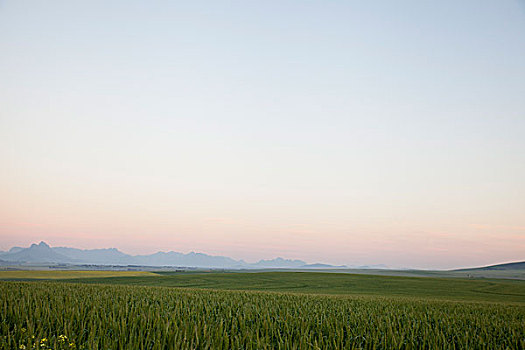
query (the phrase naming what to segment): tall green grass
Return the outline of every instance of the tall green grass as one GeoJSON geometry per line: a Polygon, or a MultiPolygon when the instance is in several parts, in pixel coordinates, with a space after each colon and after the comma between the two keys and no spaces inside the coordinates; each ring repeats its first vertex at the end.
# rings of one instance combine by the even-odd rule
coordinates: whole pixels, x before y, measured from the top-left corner
{"type": "Polygon", "coordinates": [[[322,296],[259,292],[195,290],[155,287],[94,285],[42,282],[0,282],[0,349],[32,348],[123,349],[371,349],[525,349],[525,307],[518,304],[452,302],[405,298],[322,296]]]}

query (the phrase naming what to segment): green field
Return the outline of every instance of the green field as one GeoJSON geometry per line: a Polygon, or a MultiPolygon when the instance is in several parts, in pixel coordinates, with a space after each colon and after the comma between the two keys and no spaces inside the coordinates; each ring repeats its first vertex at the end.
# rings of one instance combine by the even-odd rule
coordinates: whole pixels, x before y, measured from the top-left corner
{"type": "Polygon", "coordinates": [[[0,271],[0,280],[25,280],[38,279],[47,280],[64,279],[87,278],[123,277],[156,276],[156,274],[145,271],[105,271],[83,270],[68,270],[64,271],[58,270],[53,271],[45,270],[10,270],[8,271],[0,271]]]}
{"type": "Polygon", "coordinates": [[[264,272],[260,273],[203,273],[199,274],[173,273],[163,273],[155,276],[74,279],[70,282],[137,285],[229,290],[247,290],[287,292],[310,294],[365,295],[370,295],[396,297],[414,297],[453,300],[517,302],[525,302],[525,282],[510,280],[473,280],[453,278],[447,279],[360,275],[337,273],[300,272],[264,272]]]}
{"type": "Polygon", "coordinates": [[[66,271],[63,280],[24,282],[8,281],[0,282],[0,312],[1,328],[0,349],[36,348],[47,349],[326,349],[459,349],[525,349],[525,281],[419,278],[304,272],[225,273],[161,273],[142,276],[96,277],[71,279],[71,271],[66,271]]]}
{"type": "Polygon", "coordinates": [[[114,284],[227,290],[246,290],[284,292],[308,294],[367,295],[395,297],[412,297],[438,299],[442,300],[502,302],[525,302],[525,281],[515,280],[503,280],[413,277],[358,275],[343,273],[298,272],[219,273],[215,272],[201,273],[171,272],[109,271],[0,271],[0,280],[21,280],[46,279],[67,282],[81,283],[114,284]]]}

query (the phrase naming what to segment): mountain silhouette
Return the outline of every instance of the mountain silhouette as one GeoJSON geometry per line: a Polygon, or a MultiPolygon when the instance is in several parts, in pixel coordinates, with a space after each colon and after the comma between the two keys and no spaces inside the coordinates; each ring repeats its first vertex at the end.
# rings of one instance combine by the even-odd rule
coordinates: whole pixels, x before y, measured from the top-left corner
{"type": "Polygon", "coordinates": [[[5,253],[0,256],[1,259],[6,261],[29,262],[52,263],[72,263],[76,261],[73,259],[57,252],[48,245],[43,241],[38,244],[33,244],[28,248],[16,249],[12,252],[5,253]]]}
{"type": "MultiPolygon", "coordinates": [[[[264,260],[251,264],[241,260],[237,260],[223,256],[214,256],[202,253],[192,252],[186,254],[172,251],[166,252],[158,252],[147,255],[130,255],[122,252],[115,248],[97,249],[80,249],[68,247],[51,247],[43,241],[38,244],[32,244],[29,248],[13,247],[7,252],[0,252],[0,259],[4,262],[1,264],[12,263],[22,264],[27,263],[44,263],[67,264],[117,265],[162,266],[212,268],[245,269],[286,268],[337,268],[335,266],[324,264],[308,264],[301,260],[284,259],[280,257],[274,259],[264,260]]],[[[338,269],[344,266],[337,266],[338,269]]]]}

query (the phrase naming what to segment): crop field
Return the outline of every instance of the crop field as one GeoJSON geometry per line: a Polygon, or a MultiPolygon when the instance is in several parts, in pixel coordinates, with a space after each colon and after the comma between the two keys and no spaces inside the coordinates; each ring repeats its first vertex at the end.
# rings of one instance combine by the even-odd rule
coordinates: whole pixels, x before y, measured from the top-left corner
{"type": "Polygon", "coordinates": [[[347,275],[348,281],[338,274],[294,273],[276,272],[259,274],[169,274],[153,276],[97,278],[86,278],[84,283],[52,281],[18,282],[14,281],[0,282],[0,349],[321,349],[459,349],[525,349],[525,284],[521,281],[488,281],[421,279],[347,275]],[[442,299],[424,289],[442,284],[441,290],[456,288],[457,298],[442,299]],[[344,293],[340,278],[347,282],[346,288],[350,293],[352,284],[360,294],[344,293]],[[155,279],[160,287],[133,285],[128,284],[154,284],[155,279]],[[168,287],[177,281],[186,288],[168,287]],[[420,280],[431,281],[430,285],[420,284],[420,280]],[[217,290],[221,289],[241,289],[243,284],[246,290],[217,290]],[[271,291],[263,291],[265,284],[271,291]],[[95,284],[96,280],[107,284],[95,284]],[[419,288],[424,292],[414,293],[419,288]]]}
{"type": "Polygon", "coordinates": [[[96,278],[119,277],[156,276],[154,273],[143,271],[104,271],[82,270],[63,271],[59,270],[55,271],[41,270],[11,270],[7,271],[0,271],[0,280],[17,280],[40,279],[64,279],[87,278],[96,278]]]}
{"type": "Polygon", "coordinates": [[[144,276],[122,276],[103,278],[80,278],[68,280],[71,282],[138,285],[147,286],[182,287],[187,288],[233,290],[248,290],[311,294],[360,295],[370,295],[394,297],[410,297],[429,298],[445,300],[503,302],[525,302],[525,281],[509,280],[466,279],[452,278],[404,277],[390,276],[357,275],[345,273],[295,272],[279,272],[240,273],[161,273],[144,276]]]}

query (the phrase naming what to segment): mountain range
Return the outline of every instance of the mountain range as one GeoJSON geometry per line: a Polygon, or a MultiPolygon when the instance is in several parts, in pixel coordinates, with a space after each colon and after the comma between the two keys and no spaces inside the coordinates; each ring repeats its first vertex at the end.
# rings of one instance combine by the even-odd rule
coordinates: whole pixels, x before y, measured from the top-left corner
{"type": "Polygon", "coordinates": [[[268,268],[299,268],[304,269],[327,268],[346,268],[346,266],[336,266],[324,264],[308,264],[304,261],[279,258],[268,260],[261,260],[256,263],[248,263],[242,260],[237,260],[223,256],[214,256],[202,253],[191,252],[186,254],[172,251],[166,252],[159,252],[148,255],[128,255],[115,248],[99,249],[81,249],[66,247],[51,247],[43,241],[38,244],[32,244],[29,248],[13,247],[7,252],[0,252],[0,263],[5,264],[41,263],[50,264],[68,264],[77,265],[81,264],[100,265],[114,265],[165,266],[209,268],[249,269],[268,268]]]}

